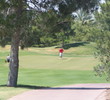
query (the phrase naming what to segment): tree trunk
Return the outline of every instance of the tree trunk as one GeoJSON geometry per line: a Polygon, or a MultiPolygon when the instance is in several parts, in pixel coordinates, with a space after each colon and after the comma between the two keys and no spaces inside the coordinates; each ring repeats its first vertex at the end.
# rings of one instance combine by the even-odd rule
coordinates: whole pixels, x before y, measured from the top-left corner
{"type": "Polygon", "coordinates": [[[12,2],[16,5],[15,8],[15,12],[16,16],[15,20],[16,18],[15,23],[16,23],[14,29],[13,27],[14,32],[12,36],[11,46],[10,57],[9,71],[8,80],[7,86],[14,87],[18,86],[17,85],[18,76],[19,64],[19,54],[18,56],[19,52],[19,49],[20,35],[21,30],[22,26],[22,14],[23,0],[15,0],[12,2]]]}
{"type": "Polygon", "coordinates": [[[16,31],[13,35],[11,45],[10,59],[9,70],[8,81],[7,86],[14,87],[18,86],[17,85],[18,74],[19,66],[19,60],[18,56],[19,52],[19,44],[20,38],[19,40],[20,29],[18,29],[20,28],[16,29],[16,31]]]}

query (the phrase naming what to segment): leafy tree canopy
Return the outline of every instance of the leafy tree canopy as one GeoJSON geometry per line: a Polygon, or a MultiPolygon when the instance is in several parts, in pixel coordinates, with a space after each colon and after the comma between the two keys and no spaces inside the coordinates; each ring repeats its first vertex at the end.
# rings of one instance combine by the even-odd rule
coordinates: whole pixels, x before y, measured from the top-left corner
{"type": "Polygon", "coordinates": [[[110,12],[110,1],[108,0],[103,4],[101,4],[101,12],[99,12],[96,14],[97,24],[96,28],[94,28],[94,39],[97,45],[97,49],[96,58],[97,56],[100,60],[101,64],[97,66],[94,68],[97,73],[97,75],[102,76],[104,73],[107,77],[107,80],[110,80],[110,16],[109,18],[110,12]]]}

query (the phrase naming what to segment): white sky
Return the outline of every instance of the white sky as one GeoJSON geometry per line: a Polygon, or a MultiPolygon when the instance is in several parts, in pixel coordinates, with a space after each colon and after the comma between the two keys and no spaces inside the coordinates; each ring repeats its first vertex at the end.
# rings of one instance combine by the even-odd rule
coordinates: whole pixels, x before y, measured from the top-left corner
{"type": "Polygon", "coordinates": [[[106,0],[101,0],[101,3],[104,3],[105,1],[106,0]]]}

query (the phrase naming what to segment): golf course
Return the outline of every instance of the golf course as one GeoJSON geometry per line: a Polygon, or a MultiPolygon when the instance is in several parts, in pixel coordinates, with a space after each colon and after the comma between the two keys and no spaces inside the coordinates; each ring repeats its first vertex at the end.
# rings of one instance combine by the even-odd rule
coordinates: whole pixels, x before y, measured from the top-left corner
{"type": "Polygon", "coordinates": [[[58,53],[59,47],[57,46],[40,48],[36,47],[33,47],[22,50],[20,50],[19,57],[19,68],[18,87],[8,87],[6,86],[8,78],[9,67],[8,63],[5,63],[6,56],[9,54],[10,50],[10,46],[8,45],[4,48],[0,48],[0,100],[6,100],[11,97],[18,94],[29,90],[42,88],[49,87],[61,86],[74,84],[83,83],[110,83],[106,80],[105,76],[101,77],[95,75],[94,68],[97,64],[100,64],[100,62],[96,59],[94,55],[95,49],[95,44],[93,43],[71,43],[73,44],[68,44],[68,48],[64,49],[63,59],[59,57],[59,51],[58,53]]]}

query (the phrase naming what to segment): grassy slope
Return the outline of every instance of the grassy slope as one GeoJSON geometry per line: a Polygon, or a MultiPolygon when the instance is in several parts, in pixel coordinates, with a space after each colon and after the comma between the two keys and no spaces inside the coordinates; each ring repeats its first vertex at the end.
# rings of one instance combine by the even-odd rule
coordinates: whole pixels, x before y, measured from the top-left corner
{"type": "Polygon", "coordinates": [[[29,89],[38,88],[35,86],[41,86],[45,87],[50,86],[56,86],[72,84],[83,83],[99,83],[106,82],[104,78],[105,77],[97,77],[94,75],[93,68],[98,62],[93,56],[94,49],[93,48],[94,44],[92,43],[93,44],[78,45],[80,46],[70,48],[66,50],[65,49],[64,57],[63,59],[59,59],[58,54],[58,48],[51,47],[45,48],[29,48],[29,49],[24,51],[20,51],[20,67],[18,83],[20,85],[19,88],[8,88],[3,85],[5,85],[7,81],[8,71],[8,64],[4,63],[4,60],[9,51],[9,46],[3,49],[4,48],[0,48],[0,91],[0,100],[5,100],[10,97],[19,93],[25,91],[29,89]]]}

